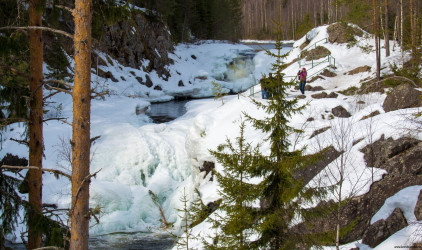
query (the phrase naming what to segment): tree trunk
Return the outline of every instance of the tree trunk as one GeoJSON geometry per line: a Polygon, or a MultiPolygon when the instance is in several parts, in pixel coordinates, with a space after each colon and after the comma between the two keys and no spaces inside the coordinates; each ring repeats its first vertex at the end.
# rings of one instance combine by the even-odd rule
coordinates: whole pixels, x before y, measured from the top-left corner
{"type": "MultiPolygon", "coordinates": [[[[30,91],[31,95],[30,102],[29,127],[29,165],[42,168],[43,142],[43,89],[42,85],[43,81],[43,54],[42,31],[38,30],[31,30],[30,33],[30,83],[30,91]]],[[[41,247],[41,233],[34,229],[34,224],[37,223],[42,207],[42,171],[35,169],[30,169],[28,172],[29,202],[31,206],[31,210],[29,213],[28,226],[28,249],[32,249],[41,247]]],[[[41,0],[34,0],[29,2],[29,8],[30,26],[42,26],[42,11],[40,11],[41,0]]]]}
{"type": "Polygon", "coordinates": [[[416,50],[415,42],[415,38],[414,34],[415,32],[414,21],[413,14],[414,16],[413,9],[413,0],[410,0],[410,18],[411,32],[410,30],[412,52],[414,55],[416,50]]]}
{"type": "Polygon", "coordinates": [[[404,49],[403,32],[403,21],[404,23],[403,18],[403,0],[400,0],[400,9],[401,15],[400,13],[401,17],[401,25],[400,30],[401,34],[400,35],[401,51],[402,67],[404,67],[404,49]]]}
{"type": "Polygon", "coordinates": [[[373,18],[374,34],[376,53],[376,62],[377,70],[376,68],[377,79],[379,82],[380,78],[380,70],[379,51],[378,34],[377,17],[376,4],[376,0],[374,0],[372,1],[373,5],[373,18]]]}
{"type": "Polygon", "coordinates": [[[386,57],[390,56],[390,52],[389,37],[389,23],[388,6],[388,0],[384,0],[385,8],[385,43],[386,57]]]}
{"type": "Polygon", "coordinates": [[[91,23],[92,17],[91,0],[75,0],[75,8],[73,13],[75,26],[74,43],[75,52],[74,57],[75,61],[74,72],[73,107],[72,142],[72,205],[70,213],[71,219],[71,232],[70,249],[76,250],[83,249],[88,249],[89,227],[89,181],[90,139],[90,104],[91,98],[90,93],[91,71],[91,46],[92,42],[91,33],[91,23]]]}

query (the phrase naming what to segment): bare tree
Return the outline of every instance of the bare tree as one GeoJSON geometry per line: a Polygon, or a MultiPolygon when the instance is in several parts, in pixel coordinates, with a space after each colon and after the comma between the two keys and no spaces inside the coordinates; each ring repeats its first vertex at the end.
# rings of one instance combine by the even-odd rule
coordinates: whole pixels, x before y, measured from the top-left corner
{"type": "Polygon", "coordinates": [[[90,217],[89,210],[89,185],[91,176],[89,167],[90,165],[90,114],[91,92],[90,88],[91,78],[91,50],[92,40],[91,33],[92,11],[91,0],[75,0],[75,8],[73,11],[75,25],[74,44],[74,58],[75,62],[74,69],[74,86],[72,94],[73,104],[72,145],[72,197],[70,213],[71,221],[71,232],[70,249],[88,249],[89,227],[89,221],[90,217]]]}

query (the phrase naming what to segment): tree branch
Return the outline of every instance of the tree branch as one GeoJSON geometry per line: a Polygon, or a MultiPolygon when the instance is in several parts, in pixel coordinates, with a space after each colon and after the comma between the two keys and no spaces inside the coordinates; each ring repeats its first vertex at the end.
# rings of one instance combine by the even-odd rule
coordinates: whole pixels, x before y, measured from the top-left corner
{"type": "Polygon", "coordinates": [[[49,83],[55,83],[64,85],[70,88],[71,89],[73,89],[73,85],[70,84],[62,80],[55,79],[51,79],[51,80],[44,81],[44,83],[48,84],[49,83]]]}
{"type": "Polygon", "coordinates": [[[39,168],[35,166],[16,166],[2,165],[1,168],[10,169],[34,169],[42,171],[50,172],[56,175],[56,176],[61,175],[67,177],[70,181],[71,177],[70,175],[59,170],[52,169],[40,168],[39,168]]]}
{"type": "Polygon", "coordinates": [[[27,78],[28,80],[32,77],[30,75],[21,71],[20,70],[10,66],[2,64],[0,64],[0,67],[10,71],[20,76],[27,78]]]}
{"type": "Polygon", "coordinates": [[[71,216],[75,208],[79,194],[83,186],[86,181],[90,181],[92,177],[95,177],[97,173],[101,171],[102,169],[103,168],[99,169],[99,170],[92,174],[90,174],[84,178],[78,189],[76,194],[75,199],[72,205],[68,215],[71,216]]]}
{"type": "Polygon", "coordinates": [[[48,86],[50,85],[45,85],[46,89],[51,90],[55,90],[57,91],[66,93],[72,95],[72,92],[66,89],[56,87],[48,86]]]}
{"type": "Polygon", "coordinates": [[[92,94],[91,99],[95,99],[97,97],[108,95],[109,95],[109,91],[107,89],[107,91],[99,93],[95,93],[95,95],[93,95],[92,94]]]}
{"type": "Polygon", "coordinates": [[[73,14],[73,9],[69,7],[62,5],[54,5],[54,7],[61,9],[67,10],[67,11],[71,13],[69,14],[73,14]]]}
{"type": "Polygon", "coordinates": [[[23,140],[19,140],[12,138],[9,139],[13,141],[14,141],[20,144],[22,144],[28,146],[29,146],[29,142],[23,140]]]}
{"type": "Polygon", "coordinates": [[[47,27],[39,26],[25,26],[21,27],[13,26],[7,26],[3,27],[0,27],[0,31],[3,30],[38,30],[47,31],[59,34],[67,37],[73,40],[73,34],[68,33],[64,31],[59,30],[47,27]]]}

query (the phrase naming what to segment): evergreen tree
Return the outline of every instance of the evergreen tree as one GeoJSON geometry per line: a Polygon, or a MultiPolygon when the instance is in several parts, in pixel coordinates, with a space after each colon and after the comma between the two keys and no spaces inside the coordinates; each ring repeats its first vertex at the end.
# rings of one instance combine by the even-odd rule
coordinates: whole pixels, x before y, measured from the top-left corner
{"type": "Polygon", "coordinates": [[[292,150],[288,136],[294,133],[302,133],[302,131],[289,126],[289,119],[295,114],[300,112],[305,106],[299,106],[297,98],[288,98],[287,89],[293,86],[293,82],[284,82],[282,70],[284,69],[283,59],[286,55],[281,54],[282,47],[281,36],[281,25],[279,21],[277,31],[276,54],[270,51],[266,52],[276,59],[272,69],[276,77],[269,79],[273,94],[268,103],[255,101],[257,107],[264,110],[268,115],[265,119],[257,119],[245,114],[254,127],[269,135],[266,139],[271,144],[269,155],[261,155],[258,166],[255,170],[255,175],[264,178],[261,184],[263,191],[263,198],[260,213],[259,237],[254,244],[258,246],[273,249],[295,249],[299,246],[318,245],[319,235],[304,235],[290,228],[295,219],[299,217],[305,222],[315,214],[311,211],[302,208],[301,204],[312,201],[316,197],[324,194],[324,190],[307,188],[300,179],[294,177],[294,173],[305,166],[308,159],[303,154],[303,150],[292,150]]]}
{"type": "Polygon", "coordinates": [[[251,170],[257,162],[258,147],[252,148],[251,143],[246,143],[244,135],[245,131],[245,121],[240,124],[240,136],[236,138],[235,145],[228,138],[225,144],[219,145],[216,151],[210,151],[213,156],[225,167],[222,173],[216,172],[215,175],[221,189],[219,192],[222,197],[222,201],[215,218],[209,218],[213,223],[214,228],[217,228],[222,231],[222,235],[217,235],[212,245],[204,241],[205,246],[209,249],[251,249],[249,237],[253,227],[256,209],[252,207],[252,203],[258,199],[259,190],[258,186],[248,183],[251,177],[251,170]]]}

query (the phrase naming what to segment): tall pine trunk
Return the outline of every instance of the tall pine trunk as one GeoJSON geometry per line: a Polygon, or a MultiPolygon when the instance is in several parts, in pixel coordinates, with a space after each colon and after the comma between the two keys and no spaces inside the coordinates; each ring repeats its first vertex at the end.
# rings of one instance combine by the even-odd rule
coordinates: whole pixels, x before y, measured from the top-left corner
{"type": "MultiPolygon", "coordinates": [[[[43,81],[43,54],[42,31],[38,30],[30,30],[30,91],[31,95],[30,102],[29,127],[29,165],[42,168],[43,140],[43,89],[42,85],[43,81]]],[[[39,213],[41,213],[42,201],[42,171],[35,169],[29,169],[28,174],[29,200],[31,207],[28,222],[28,249],[32,249],[41,247],[41,233],[34,229],[39,217],[39,213]]],[[[30,26],[42,26],[42,21],[41,0],[34,0],[29,2],[29,8],[30,26]]]]}
{"type": "Polygon", "coordinates": [[[385,41],[386,57],[390,56],[390,52],[389,37],[389,23],[388,6],[388,0],[384,0],[385,14],[385,41]]]}
{"type": "Polygon", "coordinates": [[[78,250],[83,249],[88,249],[89,227],[89,176],[90,172],[89,168],[90,152],[90,112],[91,92],[90,88],[91,76],[90,70],[91,66],[91,46],[92,42],[91,33],[91,23],[92,17],[91,0],[75,0],[75,8],[73,13],[75,26],[74,43],[75,54],[74,55],[75,62],[74,71],[73,108],[72,141],[72,193],[71,222],[71,232],[70,249],[78,250]]]}
{"type": "Polygon", "coordinates": [[[376,0],[374,0],[372,1],[373,5],[373,19],[374,33],[375,45],[376,51],[375,49],[376,55],[376,65],[377,69],[376,70],[377,79],[379,82],[380,78],[380,69],[379,50],[378,34],[377,17],[377,13],[376,8],[377,8],[376,4],[376,0]]]}

